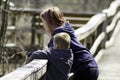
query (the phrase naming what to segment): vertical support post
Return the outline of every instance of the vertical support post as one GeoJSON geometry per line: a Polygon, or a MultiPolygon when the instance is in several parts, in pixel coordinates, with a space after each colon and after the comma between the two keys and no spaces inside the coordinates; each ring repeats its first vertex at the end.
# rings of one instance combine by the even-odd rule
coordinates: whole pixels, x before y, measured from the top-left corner
{"type": "Polygon", "coordinates": [[[14,14],[12,14],[12,20],[11,25],[12,25],[14,29],[13,34],[13,40],[12,40],[15,45],[16,43],[16,24],[15,26],[16,20],[16,15],[14,14]]]}
{"type": "Polygon", "coordinates": [[[14,13],[12,16],[12,20],[11,25],[15,26],[16,20],[16,15],[14,13]]]}
{"type": "Polygon", "coordinates": [[[85,38],[84,41],[83,45],[86,47],[87,47],[87,38],[85,38]]]}
{"type": "Polygon", "coordinates": [[[102,30],[105,34],[105,37],[102,42],[101,48],[104,49],[105,49],[105,45],[107,38],[106,28],[108,24],[108,22],[107,13],[104,13],[106,18],[104,22],[103,23],[102,30]]]}
{"type": "Polygon", "coordinates": [[[31,47],[33,47],[35,43],[35,32],[34,28],[35,24],[35,18],[36,14],[37,13],[33,12],[32,24],[31,31],[31,47]]]}
{"type": "Polygon", "coordinates": [[[0,0],[0,7],[2,3],[2,0],[0,0]]]}
{"type": "MultiPolygon", "coordinates": [[[[4,56],[5,57],[4,53],[2,52],[4,51],[3,48],[5,41],[5,37],[7,26],[8,20],[7,22],[8,16],[8,12],[5,11],[9,9],[9,8],[8,4],[7,4],[9,0],[6,0],[4,4],[3,5],[4,10],[2,10],[2,24],[0,32],[0,55],[2,56],[0,60],[2,68],[2,70],[0,76],[5,74],[6,70],[5,72],[5,63],[6,65],[5,60],[3,57],[4,56]]],[[[0,2],[1,2],[1,1],[0,0],[0,2]]]]}
{"type": "Polygon", "coordinates": [[[89,50],[91,46],[91,37],[90,36],[86,38],[86,46],[89,50]]]}
{"type": "MultiPolygon", "coordinates": [[[[38,41],[38,47],[41,48],[43,47],[43,35],[45,34],[39,33],[36,32],[37,37],[38,41]]],[[[35,1],[34,0],[35,6],[35,8],[39,8],[39,5],[41,5],[39,1],[39,0],[35,1]]],[[[38,26],[39,25],[35,26],[40,28],[38,29],[41,29],[41,26],[40,25],[38,26]]],[[[36,13],[36,16],[40,15],[38,14],[40,13],[36,13]]],[[[40,24],[40,22],[38,20],[37,22],[40,24]]],[[[39,20],[39,16],[37,19],[39,20]]]]}

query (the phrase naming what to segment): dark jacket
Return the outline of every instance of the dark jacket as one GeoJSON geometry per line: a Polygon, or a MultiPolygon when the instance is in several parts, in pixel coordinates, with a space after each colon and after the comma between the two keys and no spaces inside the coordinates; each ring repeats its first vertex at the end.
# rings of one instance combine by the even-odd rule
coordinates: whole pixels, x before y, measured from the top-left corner
{"type": "MultiPolygon", "coordinates": [[[[89,67],[98,67],[96,63],[89,50],[82,45],[77,39],[74,33],[74,29],[72,27],[69,22],[66,22],[63,26],[59,27],[53,32],[52,36],[53,36],[58,33],[63,32],[65,32],[69,34],[71,38],[71,43],[70,48],[72,49],[74,57],[73,66],[72,68],[73,72],[79,70],[77,69],[81,70],[89,67]]],[[[53,47],[53,38],[51,38],[50,43],[49,41],[48,47],[53,47]]]]}
{"type": "Polygon", "coordinates": [[[34,59],[48,59],[48,63],[46,75],[45,74],[44,80],[68,80],[68,75],[70,71],[73,61],[73,57],[72,50],[70,49],[66,50],[60,49],[57,49],[53,50],[42,50],[34,51],[31,55],[29,59],[29,61],[32,61],[34,59]]]}

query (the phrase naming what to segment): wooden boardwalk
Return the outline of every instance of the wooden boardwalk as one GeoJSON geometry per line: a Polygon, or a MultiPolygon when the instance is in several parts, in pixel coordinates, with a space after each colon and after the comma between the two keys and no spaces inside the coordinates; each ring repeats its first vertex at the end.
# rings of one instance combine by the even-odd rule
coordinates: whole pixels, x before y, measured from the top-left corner
{"type": "Polygon", "coordinates": [[[106,49],[105,48],[105,52],[101,60],[98,62],[100,73],[98,80],[120,80],[120,29],[119,32],[118,32],[115,40],[112,46],[106,49]]]}

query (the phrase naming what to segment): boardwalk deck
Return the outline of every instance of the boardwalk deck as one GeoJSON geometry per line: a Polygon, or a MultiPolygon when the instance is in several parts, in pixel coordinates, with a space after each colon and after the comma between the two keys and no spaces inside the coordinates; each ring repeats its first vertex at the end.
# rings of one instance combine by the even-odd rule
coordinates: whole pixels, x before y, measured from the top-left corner
{"type": "Polygon", "coordinates": [[[117,35],[115,40],[112,46],[106,49],[104,54],[102,58],[98,63],[100,71],[99,79],[97,80],[120,80],[120,29],[118,34],[119,35],[117,35]]]}

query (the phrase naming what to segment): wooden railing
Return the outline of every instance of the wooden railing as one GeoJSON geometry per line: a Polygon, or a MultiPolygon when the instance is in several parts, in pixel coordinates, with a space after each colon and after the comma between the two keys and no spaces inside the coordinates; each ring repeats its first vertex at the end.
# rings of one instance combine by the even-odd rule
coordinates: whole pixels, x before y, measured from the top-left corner
{"type": "MultiPolygon", "coordinates": [[[[26,8],[28,9],[18,8],[10,8],[11,13],[15,16],[11,18],[13,18],[12,20],[13,22],[12,23],[14,23],[16,19],[16,17],[22,14],[24,14],[32,16],[32,20],[31,20],[32,22],[31,27],[26,26],[22,27],[19,27],[18,29],[17,25],[13,25],[16,26],[17,30],[16,28],[16,34],[19,34],[20,31],[24,33],[30,33],[30,32],[32,33],[31,40],[31,45],[34,46],[35,44],[35,39],[36,39],[35,35],[37,34],[37,39],[38,37],[40,47],[44,47],[43,42],[44,44],[44,40],[41,39],[43,39],[43,35],[45,32],[43,28],[42,22],[40,18],[40,14],[41,10],[39,9],[32,9],[26,8]],[[39,29],[39,33],[38,31],[39,29]]],[[[81,27],[87,23],[93,15],[97,14],[96,13],[88,12],[90,13],[85,12],[81,13],[69,12],[64,12],[65,17],[67,20],[68,21],[69,21],[75,30],[81,27]]]]}
{"type": "MultiPolygon", "coordinates": [[[[76,28],[75,34],[80,42],[83,43],[84,46],[90,49],[90,50],[94,57],[97,62],[99,61],[99,60],[102,56],[104,49],[110,46],[112,43],[115,35],[117,35],[116,33],[120,27],[115,25],[117,24],[119,19],[120,19],[120,12],[118,12],[119,10],[120,4],[120,0],[116,0],[112,2],[109,8],[102,11],[102,12],[95,15],[84,25],[81,27],[77,29],[76,28]]],[[[13,74],[14,72],[14,71],[9,74],[4,76],[0,80],[11,80],[7,78],[9,78],[11,77],[7,75],[9,75],[14,76],[21,75],[21,73],[19,74],[18,72],[18,75],[17,73],[13,74]],[[17,75],[14,75],[16,74],[17,74],[17,75]],[[6,79],[4,79],[5,77],[6,79]]],[[[17,80],[24,80],[19,78],[22,78],[20,77],[18,78],[20,79],[14,79],[17,80]]],[[[32,76],[31,78],[27,79],[29,80],[33,80],[32,76]]],[[[22,70],[26,71],[25,69],[22,70]]],[[[38,79],[33,79],[35,80],[39,79],[37,78],[38,79]]],[[[42,61],[38,62],[41,63],[41,62],[42,61]]],[[[18,68],[17,70],[19,70],[18,68]]],[[[13,78],[12,80],[14,80],[13,78]]]]}
{"type": "MultiPolygon", "coordinates": [[[[88,48],[89,48],[94,57],[98,56],[97,52],[98,53],[101,52],[102,49],[104,49],[109,45],[105,43],[107,42],[105,41],[110,40],[112,33],[110,32],[114,32],[114,30],[116,27],[116,25],[119,19],[119,13],[118,13],[120,6],[119,8],[120,4],[120,1],[118,0],[117,0],[112,3],[111,4],[109,8],[104,10],[100,13],[97,14],[90,19],[88,23],[75,31],[75,33],[78,39],[88,48]],[[111,18],[112,16],[112,20],[111,18]]],[[[96,59],[97,61],[97,58],[96,59]]]]}
{"type": "Polygon", "coordinates": [[[37,80],[41,78],[44,74],[46,72],[47,64],[47,60],[38,60],[36,59],[31,62],[27,64],[26,65],[19,68],[18,68],[9,74],[6,75],[1,78],[0,79],[1,80],[37,80]]]}
{"type": "MultiPolygon", "coordinates": [[[[88,23],[83,26],[75,31],[75,35],[77,36],[78,40],[80,40],[84,45],[85,46],[90,49],[90,51],[94,57],[97,63],[98,63],[100,59],[101,59],[104,52],[104,49],[108,47],[113,44],[113,40],[114,40],[116,35],[120,28],[119,26],[116,26],[118,22],[118,21],[120,18],[120,14],[119,10],[120,6],[120,2],[119,0],[115,0],[117,1],[112,2],[109,8],[102,11],[102,12],[95,15],[90,19],[88,23]],[[113,34],[111,33],[112,31],[113,33],[113,34]]],[[[72,80],[72,76],[74,75],[70,75],[70,80],[72,80]]]]}

